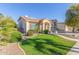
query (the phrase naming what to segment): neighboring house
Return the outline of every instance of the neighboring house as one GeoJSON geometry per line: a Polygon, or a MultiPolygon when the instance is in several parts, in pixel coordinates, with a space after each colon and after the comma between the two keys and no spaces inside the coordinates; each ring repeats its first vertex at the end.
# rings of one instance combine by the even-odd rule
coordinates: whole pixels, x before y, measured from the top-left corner
{"type": "Polygon", "coordinates": [[[51,32],[54,32],[56,29],[56,22],[58,21],[54,20],[42,19],[31,18],[31,17],[26,16],[22,16],[18,19],[18,23],[19,29],[20,31],[26,33],[30,30],[34,30],[36,26],[37,25],[38,25],[39,31],[42,32],[47,29],[48,30],[51,32]]]}
{"type": "MultiPolygon", "coordinates": [[[[58,32],[72,32],[72,30],[73,28],[66,25],[65,24],[64,22],[59,22],[61,23],[57,23],[57,28],[58,32]]],[[[77,28],[76,27],[75,32],[77,32],[77,28]]]]}
{"type": "MultiPolygon", "coordinates": [[[[66,30],[65,28],[66,32],[74,32],[72,31],[73,29],[74,28],[67,26],[65,26],[66,30]]],[[[77,26],[75,29],[75,32],[79,32],[77,26]]]]}
{"type": "Polygon", "coordinates": [[[65,24],[62,22],[58,23],[57,24],[57,31],[60,32],[65,32],[65,24]]]}

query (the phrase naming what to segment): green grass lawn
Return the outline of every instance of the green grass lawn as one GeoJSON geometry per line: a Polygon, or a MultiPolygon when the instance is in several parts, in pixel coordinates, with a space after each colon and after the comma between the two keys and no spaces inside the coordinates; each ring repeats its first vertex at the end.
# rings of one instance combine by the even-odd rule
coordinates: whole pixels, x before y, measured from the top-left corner
{"type": "Polygon", "coordinates": [[[63,55],[67,54],[67,53],[72,47],[76,42],[65,39],[62,38],[56,35],[48,35],[44,34],[40,34],[34,37],[32,37],[28,39],[21,42],[20,45],[24,50],[26,54],[31,55],[63,55]]]}

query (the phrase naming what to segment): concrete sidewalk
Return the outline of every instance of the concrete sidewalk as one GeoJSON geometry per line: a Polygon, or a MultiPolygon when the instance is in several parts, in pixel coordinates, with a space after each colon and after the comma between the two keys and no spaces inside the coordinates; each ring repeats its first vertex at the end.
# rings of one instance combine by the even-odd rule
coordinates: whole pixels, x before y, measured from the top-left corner
{"type": "Polygon", "coordinates": [[[67,55],[79,55],[79,42],[77,42],[71,49],[68,53],[67,55]]]}

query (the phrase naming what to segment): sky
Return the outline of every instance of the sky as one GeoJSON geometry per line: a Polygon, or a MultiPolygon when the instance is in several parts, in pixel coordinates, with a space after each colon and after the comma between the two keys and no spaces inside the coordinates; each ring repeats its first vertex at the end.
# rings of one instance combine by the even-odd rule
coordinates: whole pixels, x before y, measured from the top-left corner
{"type": "Polygon", "coordinates": [[[28,16],[34,18],[47,18],[53,20],[51,19],[55,19],[59,22],[64,22],[65,18],[65,14],[67,10],[71,5],[72,4],[66,3],[3,3],[1,4],[0,2],[0,13],[1,13],[7,16],[11,16],[13,19],[14,20],[17,22],[18,18],[21,16],[28,16]]]}

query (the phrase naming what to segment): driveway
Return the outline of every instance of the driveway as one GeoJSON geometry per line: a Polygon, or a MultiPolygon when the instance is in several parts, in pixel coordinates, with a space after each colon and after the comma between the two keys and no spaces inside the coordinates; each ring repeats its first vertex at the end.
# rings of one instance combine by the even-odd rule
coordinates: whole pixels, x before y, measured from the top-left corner
{"type": "Polygon", "coordinates": [[[23,54],[22,50],[18,47],[18,43],[10,43],[6,46],[0,46],[0,55],[23,55],[23,54]]]}
{"type": "Polygon", "coordinates": [[[79,40],[79,33],[58,33],[58,34],[67,36],[72,38],[75,39],[79,40]]]}
{"type": "Polygon", "coordinates": [[[57,34],[62,34],[73,35],[71,34],[75,35],[75,34],[79,35],[79,33],[59,33],[57,34]]]}

